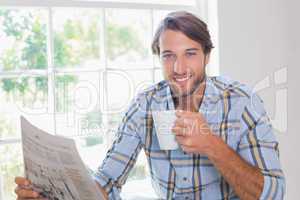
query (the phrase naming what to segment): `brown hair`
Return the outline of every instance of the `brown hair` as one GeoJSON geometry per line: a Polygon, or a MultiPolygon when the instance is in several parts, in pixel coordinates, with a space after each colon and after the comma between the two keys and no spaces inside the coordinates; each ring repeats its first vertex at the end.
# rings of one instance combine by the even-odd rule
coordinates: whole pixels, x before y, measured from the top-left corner
{"type": "Polygon", "coordinates": [[[213,46],[210,35],[205,22],[204,22],[194,15],[188,12],[184,11],[175,11],[177,12],[172,12],[167,15],[161,22],[158,28],[157,29],[153,39],[151,47],[152,47],[152,53],[156,55],[160,55],[160,52],[159,39],[162,33],[166,30],[180,31],[184,34],[189,38],[201,44],[202,48],[203,48],[204,54],[209,54],[213,46]]]}

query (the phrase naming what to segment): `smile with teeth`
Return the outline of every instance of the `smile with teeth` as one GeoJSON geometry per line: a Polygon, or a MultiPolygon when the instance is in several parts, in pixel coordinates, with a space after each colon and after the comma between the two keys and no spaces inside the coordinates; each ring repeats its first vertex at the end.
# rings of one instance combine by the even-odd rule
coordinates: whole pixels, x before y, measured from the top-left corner
{"type": "Polygon", "coordinates": [[[191,75],[186,75],[188,76],[181,77],[177,77],[173,78],[176,79],[174,80],[178,82],[182,82],[186,81],[191,78],[191,75]]]}

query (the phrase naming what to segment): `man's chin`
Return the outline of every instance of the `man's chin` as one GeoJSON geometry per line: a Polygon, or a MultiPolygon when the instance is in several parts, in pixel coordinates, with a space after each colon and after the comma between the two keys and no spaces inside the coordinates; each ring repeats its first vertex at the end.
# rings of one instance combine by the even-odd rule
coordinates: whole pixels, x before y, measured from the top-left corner
{"type": "Polygon", "coordinates": [[[189,85],[185,86],[187,87],[171,87],[172,92],[172,96],[176,98],[185,98],[189,96],[192,96],[195,92],[199,86],[197,83],[197,85],[193,84],[189,85]]]}
{"type": "Polygon", "coordinates": [[[190,81],[185,84],[187,85],[178,85],[175,81],[171,81],[169,82],[172,93],[172,96],[175,98],[185,98],[189,96],[192,96],[199,87],[202,82],[204,82],[205,78],[205,76],[201,79],[203,80],[194,81],[196,80],[188,80],[190,81]]]}
{"type": "Polygon", "coordinates": [[[173,89],[172,92],[173,97],[178,98],[182,98],[187,97],[193,94],[193,91],[191,90],[183,90],[173,89]]]}

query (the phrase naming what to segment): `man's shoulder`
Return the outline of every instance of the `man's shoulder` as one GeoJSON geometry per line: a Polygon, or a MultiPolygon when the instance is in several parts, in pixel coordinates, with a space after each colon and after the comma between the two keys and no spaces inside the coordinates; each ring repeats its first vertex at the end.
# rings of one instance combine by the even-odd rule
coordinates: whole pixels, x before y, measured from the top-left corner
{"type": "Polygon", "coordinates": [[[156,83],[155,83],[142,90],[135,95],[135,102],[144,103],[146,103],[146,101],[151,99],[153,97],[164,96],[166,94],[166,90],[168,86],[167,82],[164,80],[161,81],[156,83]]]}
{"type": "Polygon", "coordinates": [[[253,116],[260,116],[265,114],[264,104],[263,101],[255,91],[255,89],[245,84],[227,77],[223,76],[218,76],[216,77],[211,77],[212,82],[215,86],[219,92],[220,96],[224,103],[224,101],[230,99],[230,103],[231,105],[232,111],[240,113],[243,112],[246,107],[247,107],[250,112],[251,112],[253,116]]]}
{"type": "Polygon", "coordinates": [[[166,81],[164,80],[163,80],[159,82],[151,85],[148,87],[144,89],[140,92],[137,95],[137,97],[141,96],[145,96],[147,97],[155,95],[161,95],[165,93],[165,89],[166,90],[168,85],[166,81]]]}
{"type": "Polygon", "coordinates": [[[233,96],[237,96],[239,97],[248,99],[255,94],[254,89],[249,86],[239,81],[238,81],[226,76],[213,76],[215,77],[210,77],[214,85],[221,94],[227,93],[227,95],[233,96]]]}

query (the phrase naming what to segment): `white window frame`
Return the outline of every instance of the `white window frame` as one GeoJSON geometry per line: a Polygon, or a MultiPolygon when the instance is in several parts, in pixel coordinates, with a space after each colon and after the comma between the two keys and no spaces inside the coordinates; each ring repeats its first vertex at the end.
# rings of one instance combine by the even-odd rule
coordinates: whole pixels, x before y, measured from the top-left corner
{"type": "MultiPolygon", "coordinates": [[[[102,21],[101,26],[103,26],[100,30],[105,31],[105,9],[110,8],[139,9],[151,10],[151,27],[152,35],[154,32],[154,18],[153,14],[155,10],[186,10],[195,13],[203,19],[208,22],[214,43],[217,48],[215,48],[211,60],[213,68],[208,69],[208,74],[213,74],[218,75],[219,71],[219,64],[218,41],[217,6],[217,0],[195,0],[196,4],[195,6],[183,5],[165,4],[133,3],[103,1],[88,1],[80,0],[76,1],[64,0],[51,0],[47,1],[35,0],[1,0],[0,7],[9,8],[44,8],[48,9],[48,19],[47,26],[48,24],[47,43],[47,61],[48,67],[43,70],[34,69],[28,70],[19,70],[3,72],[2,70],[0,73],[0,78],[12,78],[21,76],[28,76],[32,77],[37,76],[46,76],[48,79],[48,111],[53,114],[54,133],[55,135],[57,130],[56,125],[55,98],[56,99],[54,76],[57,74],[63,73],[98,72],[100,76],[99,84],[104,84],[105,89],[104,93],[106,97],[104,103],[106,108],[108,108],[107,102],[108,92],[108,84],[107,76],[105,72],[121,69],[125,71],[137,70],[137,68],[126,69],[122,68],[109,68],[106,58],[106,53],[105,32],[100,33],[100,45],[104,47],[100,52],[103,57],[102,62],[98,68],[88,69],[90,68],[83,68],[61,69],[55,68],[53,54],[54,50],[53,45],[53,14],[52,9],[58,7],[98,8],[102,10],[102,21]]],[[[21,142],[21,138],[0,139],[0,145],[11,144],[17,144],[21,142]]],[[[160,68],[154,66],[154,58],[151,64],[153,66],[138,68],[138,70],[152,70],[152,79],[154,84],[155,76],[155,71],[160,68]]],[[[103,123],[107,123],[107,119],[104,115],[103,119],[103,123]]],[[[0,190],[0,197],[2,192],[1,190],[0,190]]],[[[1,189],[1,182],[0,184],[0,189],[1,189]]]]}
{"type": "MultiPolygon", "coordinates": [[[[155,70],[160,69],[159,67],[154,67],[154,60],[152,61],[151,66],[136,68],[132,68],[128,69],[124,68],[110,68],[107,63],[106,56],[105,38],[106,34],[104,33],[100,34],[100,45],[104,47],[101,53],[103,56],[102,62],[98,68],[91,69],[87,68],[78,69],[74,68],[70,69],[70,68],[61,69],[55,68],[53,54],[54,50],[53,45],[53,22],[52,24],[53,14],[52,9],[56,7],[68,7],[91,8],[97,8],[102,9],[102,26],[101,30],[105,30],[105,14],[104,10],[108,8],[140,9],[145,10],[151,10],[152,28],[153,30],[153,10],[188,10],[195,13],[197,12],[197,8],[193,6],[182,5],[162,4],[136,3],[101,1],[81,1],[59,0],[44,1],[36,0],[2,0],[0,3],[0,7],[13,8],[46,8],[48,11],[48,19],[47,26],[48,24],[47,43],[47,62],[48,66],[47,69],[40,70],[36,69],[26,70],[17,70],[4,72],[0,72],[0,78],[12,78],[20,76],[28,76],[32,77],[37,76],[47,76],[48,80],[48,111],[53,114],[54,134],[57,133],[56,123],[55,102],[55,87],[54,78],[56,74],[65,73],[92,72],[106,72],[121,69],[124,71],[137,70],[152,70],[152,80],[154,81],[155,70]]],[[[0,145],[9,143],[20,142],[20,138],[15,138],[11,139],[0,139],[0,145]]],[[[108,90],[106,73],[104,73],[105,96],[109,96],[106,93],[108,90]]]]}

